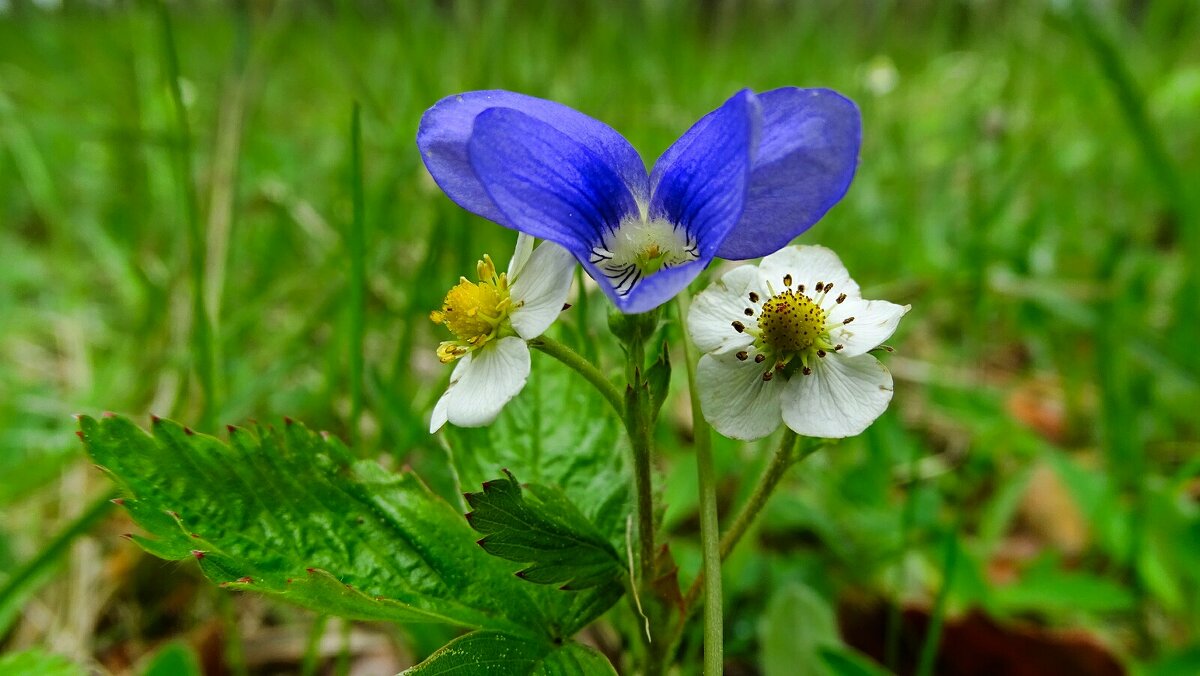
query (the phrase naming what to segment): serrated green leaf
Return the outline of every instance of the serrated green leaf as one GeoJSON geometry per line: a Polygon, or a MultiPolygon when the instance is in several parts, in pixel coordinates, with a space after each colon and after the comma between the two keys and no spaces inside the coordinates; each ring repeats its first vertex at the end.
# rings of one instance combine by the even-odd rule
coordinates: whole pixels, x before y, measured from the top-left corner
{"type": "Polygon", "coordinates": [[[40,649],[32,649],[0,655],[0,674],[7,676],[83,676],[87,673],[82,667],[71,662],[62,656],[46,652],[40,649]]]}
{"type": "Polygon", "coordinates": [[[511,568],[474,545],[475,535],[458,511],[436,496],[410,472],[391,473],[368,461],[347,465],[344,445],[292,423],[281,430],[233,430],[229,445],[164,420],[155,420],[150,436],[125,418],[80,418],[86,448],[98,464],[111,473],[127,495],[122,502],[136,522],[151,535],[133,538],[154,555],[171,560],[196,559],[206,576],[225,587],[261,592],[326,613],[357,619],[403,621],[438,621],[476,629],[489,629],[544,642],[570,635],[597,601],[523,583],[511,575],[511,568]]]}
{"type": "Polygon", "coordinates": [[[404,672],[404,676],[441,676],[449,674],[488,674],[492,676],[614,676],[616,672],[606,658],[594,649],[572,641],[559,646],[537,643],[494,632],[474,632],[459,638],[442,648],[420,664],[404,672]]]}
{"type": "Polygon", "coordinates": [[[623,543],[626,516],[629,512],[629,478],[624,467],[628,451],[619,422],[603,400],[573,372],[543,356],[539,359],[524,391],[507,405],[495,422],[486,428],[446,428],[445,435],[461,492],[472,491],[507,468],[528,483],[557,486],[605,537],[615,544],[623,543]]]}
{"type": "Polygon", "coordinates": [[[493,556],[528,565],[516,574],[533,583],[562,585],[562,589],[586,589],[606,585],[621,586],[620,580],[625,574],[624,563],[617,552],[560,490],[531,484],[523,491],[515,476],[505,469],[505,477],[483,483],[483,492],[465,494],[472,511],[466,515],[468,522],[483,537],[477,543],[493,556]]]}

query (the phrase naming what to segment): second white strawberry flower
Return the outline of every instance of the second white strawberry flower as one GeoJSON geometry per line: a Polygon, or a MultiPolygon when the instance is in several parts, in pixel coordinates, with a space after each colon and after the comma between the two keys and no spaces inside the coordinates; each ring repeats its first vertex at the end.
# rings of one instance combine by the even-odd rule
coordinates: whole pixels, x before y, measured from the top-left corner
{"type": "Polygon", "coordinates": [[[885,411],[893,395],[893,380],[887,368],[869,353],[889,338],[910,306],[862,299],[860,290],[835,253],[821,246],[790,246],[764,258],[759,265],[745,265],[731,271],[698,295],[688,319],[688,332],[703,355],[698,366],[698,384],[704,417],[720,434],[748,441],[770,435],[782,422],[800,435],[836,439],[859,434],[885,411]]]}

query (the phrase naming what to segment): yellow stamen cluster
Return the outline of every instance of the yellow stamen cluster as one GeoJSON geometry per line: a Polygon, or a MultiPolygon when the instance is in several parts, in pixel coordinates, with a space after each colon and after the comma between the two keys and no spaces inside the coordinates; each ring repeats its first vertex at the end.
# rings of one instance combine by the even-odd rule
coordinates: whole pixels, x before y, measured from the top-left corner
{"type": "MultiPolygon", "coordinates": [[[[831,331],[840,324],[829,324],[829,312],[821,307],[834,285],[817,282],[813,297],[805,294],[805,286],[801,283],[794,290],[792,274],[786,274],[782,279],[785,290],[776,294],[768,283],[772,295],[763,301],[757,311],[752,307],[746,307],[744,313],[747,318],[757,317],[757,326],[748,326],[741,321],[732,321],[733,330],[754,336],[754,361],[758,365],[770,360],[762,379],[769,382],[778,371],[788,377],[798,362],[800,372],[806,375],[811,373],[810,364],[814,358],[824,358],[828,352],[839,352],[843,346],[832,342],[831,331]]],[[[750,292],[748,298],[751,304],[758,304],[760,299],[758,293],[750,292]]],[[[738,360],[745,361],[750,358],[749,350],[736,353],[738,360]]],[[[840,305],[847,297],[841,293],[834,301],[840,305]]],[[[842,323],[847,324],[854,320],[851,316],[842,323]]]]}
{"type": "Polygon", "coordinates": [[[758,322],[761,340],[779,352],[798,352],[810,349],[825,330],[826,322],[826,312],[819,307],[807,296],[789,289],[770,298],[763,303],[758,322]]]}
{"type": "Polygon", "coordinates": [[[511,302],[508,281],[505,273],[498,273],[490,257],[486,255],[477,265],[478,282],[473,282],[464,277],[445,296],[441,310],[430,312],[430,318],[433,322],[444,325],[456,336],[458,340],[444,341],[438,346],[437,354],[441,363],[450,363],[474,349],[478,349],[497,336],[511,309],[511,302]]]}

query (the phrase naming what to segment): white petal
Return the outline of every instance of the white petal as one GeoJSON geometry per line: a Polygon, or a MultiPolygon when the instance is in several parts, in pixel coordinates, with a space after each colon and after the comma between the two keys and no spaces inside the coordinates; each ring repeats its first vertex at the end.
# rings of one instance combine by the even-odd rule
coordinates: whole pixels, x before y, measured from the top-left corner
{"type": "Polygon", "coordinates": [[[861,296],[860,290],[836,254],[828,248],[814,245],[803,245],[786,247],[764,258],[759,266],[764,282],[769,281],[776,292],[784,291],[783,279],[785,275],[791,275],[794,289],[800,284],[805,285],[805,293],[811,297],[816,294],[815,287],[816,282],[834,283],[835,294],[845,293],[849,296],[861,296]]]}
{"type": "Polygon", "coordinates": [[[450,392],[449,387],[438,400],[431,415],[430,430],[430,434],[434,434],[444,426],[448,419],[447,409],[448,407],[448,399],[450,392]]]}
{"type": "Polygon", "coordinates": [[[510,261],[507,272],[507,276],[511,280],[517,277],[528,261],[533,251],[535,239],[534,237],[519,231],[513,256],[510,261]]]}
{"type": "Polygon", "coordinates": [[[509,314],[513,328],[522,338],[531,339],[538,337],[549,327],[561,312],[570,290],[576,259],[564,248],[551,242],[543,242],[529,257],[528,261],[511,282],[511,298],[516,308],[509,314]]]}
{"type": "Polygon", "coordinates": [[[758,307],[749,300],[749,292],[757,293],[761,301],[767,298],[765,290],[758,287],[758,275],[755,266],[747,265],[732,270],[699,294],[690,310],[688,318],[688,331],[693,341],[701,352],[719,354],[744,349],[753,342],[753,337],[746,333],[739,333],[733,327],[733,321],[739,321],[752,327],[757,320],[744,314],[744,310],[749,307],[757,313],[758,307]]]}
{"type": "Polygon", "coordinates": [[[461,359],[454,371],[446,391],[435,407],[431,428],[436,430],[441,416],[457,427],[477,427],[489,424],[496,418],[502,408],[525,386],[530,370],[530,356],[528,347],[521,338],[509,336],[470,353],[461,359]]]}
{"type": "Polygon", "coordinates": [[[785,424],[800,435],[825,438],[841,438],[859,434],[884,412],[893,395],[893,381],[890,372],[874,357],[866,354],[850,357],[832,354],[813,363],[811,375],[794,374],[788,382],[782,397],[782,413],[785,424]]]}
{"type": "Polygon", "coordinates": [[[698,363],[697,380],[702,410],[706,420],[721,434],[734,439],[751,440],[765,437],[777,429],[781,422],[780,399],[784,386],[781,377],[763,382],[762,375],[767,369],[751,360],[739,361],[731,354],[719,356],[704,355],[698,363]]]}
{"type": "Polygon", "coordinates": [[[833,343],[843,345],[840,356],[853,356],[862,354],[878,346],[890,337],[896,329],[901,318],[912,308],[908,305],[902,306],[886,301],[866,301],[859,298],[847,298],[843,303],[830,305],[829,323],[841,324],[847,318],[854,317],[850,324],[837,327],[830,332],[833,343]]]}

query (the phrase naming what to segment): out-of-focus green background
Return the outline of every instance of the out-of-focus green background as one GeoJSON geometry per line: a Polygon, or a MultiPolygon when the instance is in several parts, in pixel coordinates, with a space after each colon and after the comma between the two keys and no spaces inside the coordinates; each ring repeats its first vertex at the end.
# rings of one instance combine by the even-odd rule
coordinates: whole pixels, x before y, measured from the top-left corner
{"type": "MultiPolygon", "coordinates": [[[[322,669],[387,674],[425,656],[453,634],[438,628],[314,625],[311,614],[212,589],[190,565],[162,563],[117,537],[133,525],[105,505],[112,486],[88,465],[73,435],[72,412],[158,413],[203,428],[288,415],[352,439],[364,455],[412,465],[435,481],[446,472],[438,440],[427,434],[428,413],[448,374],[432,353],[442,336],[426,315],[484,251],[505,260],[515,235],[460,210],[435,189],[413,145],[419,115],[439,97],[469,89],[504,88],[559,100],[615,126],[651,161],[694,121],[740,87],[827,86],[858,101],[865,125],[860,170],[846,199],[799,241],[833,246],[869,296],[913,305],[885,358],[897,379],[894,405],[865,435],[818,454],[790,474],[756,532],[726,568],[728,673],[789,673],[789,652],[836,616],[844,641],[903,672],[916,668],[929,624],[941,638],[937,673],[1120,673],[1117,663],[1146,674],[1200,674],[1200,198],[1200,6],[1193,2],[950,1],[944,2],[462,2],[176,3],[169,10],[190,134],[185,138],[171,106],[170,55],[156,4],[0,1],[0,648],[41,646],[101,672],[135,673],[168,641],[184,641],[213,673],[294,673],[307,655],[322,669]],[[351,200],[349,127],[353,102],[362,103],[366,204],[365,257],[347,245],[351,200]],[[356,322],[365,322],[362,424],[351,430],[356,322]],[[367,276],[366,315],[352,311],[351,272],[361,263],[367,276]],[[197,293],[204,299],[214,338],[206,351],[194,322],[197,293]],[[196,377],[205,353],[213,358],[211,389],[196,377]]],[[[697,567],[694,475],[683,396],[657,440],[667,527],[686,579],[697,567]]],[[[769,445],[717,444],[723,505],[736,506],[769,453],[769,445]]],[[[565,340],[582,321],[603,335],[604,299],[592,293],[588,314],[564,314],[565,340]]],[[[684,642],[684,674],[696,670],[697,634],[684,642]]],[[[609,342],[594,346],[607,367],[618,366],[618,350],[609,342]]],[[[587,639],[617,652],[603,625],[587,639]]]]}

